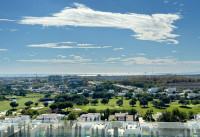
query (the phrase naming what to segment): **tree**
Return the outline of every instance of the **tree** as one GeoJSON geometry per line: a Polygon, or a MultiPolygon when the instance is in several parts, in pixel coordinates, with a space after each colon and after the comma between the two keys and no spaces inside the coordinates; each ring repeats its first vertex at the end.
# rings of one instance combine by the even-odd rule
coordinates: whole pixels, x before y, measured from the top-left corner
{"type": "Polygon", "coordinates": [[[194,119],[195,113],[193,111],[189,111],[188,114],[188,118],[190,119],[194,119]]]}
{"type": "Polygon", "coordinates": [[[187,102],[186,100],[184,104],[186,108],[187,105],[190,105],[190,101],[188,99],[187,102]]]}
{"type": "Polygon", "coordinates": [[[169,97],[172,102],[175,100],[175,96],[172,95],[170,96],[169,97]]]}
{"type": "Polygon", "coordinates": [[[34,103],[31,101],[27,101],[29,102],[25,102],[25,105],[28,107],[26,108],[30,108],[30,106],[34,103]]]}
{"type": "Polygon", "coordinates": [[[136,93],[136,97],[138,98],[139,101],[141,99],[139,98],[143,96],[142,95],[138,93],[137,95],[136,93]]]}
{"type": "Polygon", "coordinates": [[[133,95],[133,93],[131,92],[126,92],[125,96],[127,100],[131,99],[133,95]]]}
{"type": "Polygon", "coordinates": [[[159,102],[158,103],[158,108],[163,108],[165,105],[166,104],[162,101],[161,101],[159,102]]]}
{"type": "Polygon", "coordinates": [[[68,101],[69,102],[65,102],[65,107],[67,108],[67,112],[68,112],[68,108],[72,108],[73,106],[73,104],[72,103],[68,101]]]}
{"type": "Polygon", "coordinates": [[[19,104],[15,102],[11,102],[10,105],[13,109],[14,110],[18,105],[19,104]]]}
{"type": "Polygon", "coordinates": [[[141,99],[140,102],[140,106],[146,107],[147,105],[148,107],[148,101],[145,99],[141,99]]]}
{"type": "Polygon", "coordinates": [[[70,120],[76,120],[77,119],[76,114],[72,112],[72,113],[69,114],[67,119],[70,120]]]}
{"type": "Polygon", "coordinates": [[[50,95],[52,94],[48,93],[46,94],[45,94],[44,98],[50,98],[52,96],[50,95]]]}
{"type": "Polygon", "coordinates": [[[158,101],[152,101],[153,106],[156,108],[158,108],[158,101]]]}
{"type": "Polygon", "coordinates": [[[194,105],[195,105],[196,108],[196,105],[200,104],[200,101],[198,100],[194,100],[190,102],[194,105]]]}
{"type": "Polygon", "coordinates": [[[177,102],[180,104],[182,104],[182,106],[185,104],[186,100],[182,99],[177,102]]]}
{"type": "Polygon", "coordinates": [[[157,121],[162,122],[171,122],[171,116],[172,118],[171,113],[172,112],[166,111],[165,111],[161,114],[163,115],[160,115],[157,121]]]}
{"type": "Polygon", "coordinates": [[[116,103],[120,106],[124,105],[123,104],[123,100],[121,99],[119,99],[119,101],[118,99],[116,103]]]}
{"type": "Polygon", "coordinates": [[[132,99],[129,103],[132,107],[136,104],[136,103],[135,99],[132,99]]]}
{"type": "Polygon", "coordinates": [[[145,114],[144,119],[147,121],[151,121],[149,122],[155,121],[152,116],[153,112],[153,110],[147,110],[145,114]]]}
{"type": "Polygon", "coordinates": [[[173,109],[172,111],[172,115],[171,122],[185,122],[187,119],[187,113],[179,110],[180,109],[173,109]]]}
{"type": "Polygon", "coordinates": [[[48,107],[49,103],[47,102],[45,102],[42,104],[46,107],[48,107]]]}
{"type": "Polygon", "coordinates": [[[133,108],[131,108],[128,112],[129,115],[133,115],[133,118],[135,118],[135,116],[137,113],[137,111],[133,108]]]}
{"type": "Polygon", "coordinates": [[[53,112],[55,112],[53,111],[57,109],[57,104],[55,103],[54,103],[49,106],[52,111],[53,112]]]}
{"type": "Polygon", "coordinates": [[[105,105],[106,104],[108,104],[109,100],[110,99],[103,98],[101,101],[101,103],[105,105]]]}
{"type": "Polygon", "coordinates": [[[86,111],[89,113],[97,113],[97,110],[94,108],[90,108],[86,111]]]}
{"type": "Polygon", "coordinates": [[[38,106],[38,102],[37,103],[36,101],[35,106],[38,106]]]}
{"type": "Polygon", "coordinates": [[[95,105],[98,104],[98,100],[96,99],[95,99],[91,101],[91,104],[95,105]]]}

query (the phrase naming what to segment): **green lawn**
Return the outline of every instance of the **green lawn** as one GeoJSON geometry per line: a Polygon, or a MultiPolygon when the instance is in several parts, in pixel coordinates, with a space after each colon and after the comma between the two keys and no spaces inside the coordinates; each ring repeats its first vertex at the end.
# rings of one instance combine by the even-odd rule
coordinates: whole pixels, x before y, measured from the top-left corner
{"type": "MultiPolygon", "coordinates": [[[[167,110],[171,111],[171,110],[175,108],[179,108],[181,110],[185,112],[192,111],[193,111],[196,113],[200,113],[200,106],[197,105],[196,107],[193,105],[188,105],[188,108],[182,108],[180,103],[179,105],[178,102],[173,102],[169,104],[169,107],[162,109],[158,109],[154,108],[151,102],[149,102],[148,108],[141,108],[139,104],[139,101],[137,101],[137,103],[133,108],[135,109],[142,114],[143,114],[149,109],[153,109],[154,113],[161,112],[167,110]]],[[[80,108],[84,111],[86,111],[90,108],[94,108],[98,110],[103,110],[108,108],[111,109],[125,109],[127,110],[132,108],[129,104],[130,100],[126,100],[124,97],[123,103],[124,101],[123,106],[119,107],[117,106],[116,101],[119,99],[114,98],[115,99],[110,99],[109,103],[104,105],[105,104],[101,104],[100,101],[102,99],[99,99],[99,103],[96,105],[89,104],[85,106],[80,106],[74,105],[74,108],[80,108]]],[[[19,103],[19,106],[16,108],[18,109],[25,108],[25,107],[24,103],[28,101],[39,102],[37,101],[45,95],[43,94],[27,94],[27,96],[25,97],[21,97],[17,96],[18,100],[17,103],[19,103]]],[[[0,112],[11,109],[10,104],[11,101],[0,101],[0,112]]],[[[40,109],[38,110],[49,110],[49,107],[40,109]]],[[[5,96],[8,98],[13,98],[16,96],[5,96]]],[[[42,103],[39,103],[39,105],[42,105],[42,103]]],[[[122,98],[118,98],[120,99],[122,98]]]]}
{"type": "MultiPolygon", "coordinates": [[[[166,111],[164,110],[168,110],[170,111],[175,108],[179,108],[181,110],[185,112],[192,111],[196,112],[194,113],[199,113],[200,111],[200,106],[188,105],[188,108],[184,108],[180,107],[182,105],[177,103],[179,102],[173,102],[169,104],[168,105],[170,106],[162,109],[157,109],[154,107],[153,106],[151,102],[149,102],[148,108],[141,108],[139,104],[139,101],[137,101],[137,104],[133,107],[135,109],[142,114],[143,114],[149,109],[153,109],[154,113],[161,112],[166,111]]],[[[109,103],[104,105],[105,104],[101,104],[100,101],[102,99],[100,99],[98,104],[94,106],[95,105],[89,104],[85,106],[79,106],[75,105],[74,108],[80,108],[84,111],[86,111],[90,108],[94,108],[98,110],[103,110],[108,108],[111,109],[130,109],[132,108],[129,104],[130,100],[125,100],[124,98],[123,102],[123,106],[119,107],[115,107],[117,106],[116,101],[119,99],[110,99],[109,103]]]]}
{"type": "MultiPolygon", "coordinates": [[[[35,103],[35,102],[39,102],[37,101],[45,95],[43,94],[27,94],[27,96],[25,97],[17,96],[5,96],[8,98],[14,98],[16,97],[17,99],[17,103],[20,105],[16,108],[18,109],[25,108],[25,107],[24,103],[28,101],[31,101],[35,103]]],[[[0,101],[0,112],[11,109],[13,107],[10,107],[10,102],[12,101],[0,101]]],[[[39,105],[42,104],[41,102],[39,105]]]]}

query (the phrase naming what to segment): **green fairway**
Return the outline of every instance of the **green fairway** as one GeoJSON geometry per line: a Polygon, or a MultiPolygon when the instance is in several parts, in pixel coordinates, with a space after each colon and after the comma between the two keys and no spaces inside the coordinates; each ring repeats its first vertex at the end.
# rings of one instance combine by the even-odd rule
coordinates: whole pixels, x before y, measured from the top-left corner
{"type": "MultiPolygon", "coordinates": [[[[199,113],[200,111],[200,106],[197,105],[196,107],[193,105],[188,105],[187,108],[185,108],[179,107],[182,105],[177,103],[179,102],[173,102],[169,104],[168,105],[170,106],[162,109],[157,109],[154,107],[153,106],[151,102],[150,101],[147,108],[144,108],[139,105],[139,101],[137,101],[137,104],[133,107],[132,108],[129,104],[130,100],[125,100],[124,98],[123,102],[123,106],[119,107],[120,106],[117,106],[116,102],[118,99],[113,98],[115,99],[110,99],[109,103],[104,105],[105,104],[101,104],[100,101],[101,99],[97,100],[100,102],[98,104],[94,106],[95,105],[89,104],[85,106],[79,106],[75,105],[74,108],[80,108],[84,111],[86,111],[90,108],[94,108],[98,110],[103,110],[108,108],[111,109],[121,109],[119,110],[125,109],[127,110],[133,108],[135,109],[142,114],[143,114],[149,109],[153,109],[154,113],[161,112],[166,111],[164,110],[168,110],[170,111],[175,108],[179,108],[181,110],[185,112],[192,111],[196,112],[194,113],[199,113]]],[[[119,99],[121,99],[120,97],[119,99]]]]}
{"type": "MultiPolygon", "coordinates": [[[[27,96],[25,97],[19,96],[5,96],[8,98],[14,98],[16,97],[17,99],[17,101],[16,102],[20,105],[16,108],[19,109],[27,107],[24,105],[25,102],[30,101],[35,102],[33,103],[38,102],[38,100],[44,96],[44,94],[27,94],[27,96]]],[[[13,107],[10,107],[10,102],[12,101],[0,101],[0,112],[11,109],[13,107]]],[[[40,102],[39,106],[41,104],[40,102]]]]}
{"type": "MultiPolygon", "coordinates": [[[[120,110],[124,109],[127,110],[133,108],[135,109],[142,114],[143,114],[149,109],[153,109],[154,113],[161,112],[166,111],[164,110],[168,110],[170,111],[175,108],[179,108],[181,110],[185,112],[192,111],[193,111],[196,113],[200,113],[200,106],[197,105],[196,107],[193,105],[188,105],[187,108],[182,108],[180,103],[179,105],[178,102],[173,102],[169,104],[168,105],[170,106],[162,109],[157,109],[154,107],[153,106],[151,102],[149,102],[149,104],[147,108],[144,108],[139,105],[139,101],[137,101],[137,104],[133,107],[132,108],[129,104],[130,100],[123,99],[123,104],[120,108],[116,103],[116,101],[122,98],[115,99],[117,98],[112,98],[114,99],[110,99],[109,103],[104,105],[100,103],[101,99],[97,100],[100,102],[98,104],[94,106],[95,105],[89,104],[85,106],[80,106],[74,105],[74,108],[80,108],[84,111],[86,111],[90,108],[94,108],[98,110],[104,110],[108,108],[111,109],[116,109],[120,110]]],[[[8,98],[12,98],[16,97],[17,99],[17,103],[20,105],[16,108],[19,109],[27,107],[23,104],[28,101],[39,102],[37,101],[45,95],[43,94],[27,94],[27,96],[26,97],[16,96],[5,96],[8,98]]],[[[10,104],[11,101],[0,101],[0,112],[11,109],[10,104]]],[[[41,110],[45,110],[50,108],[44,108],[42,109],[38,109],[41,110]]],[[[42,105],[41,101],[39,104],[40,105],[42,105]]],[[[32,106],[34,106],[33,104],[32,106]]]]}

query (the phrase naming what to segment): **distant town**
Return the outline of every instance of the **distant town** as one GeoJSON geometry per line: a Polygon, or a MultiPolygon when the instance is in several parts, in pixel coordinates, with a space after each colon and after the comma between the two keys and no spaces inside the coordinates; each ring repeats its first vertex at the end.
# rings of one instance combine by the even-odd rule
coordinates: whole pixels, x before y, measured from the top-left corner
{"type": "MultiPolygon", "coordinates": [[[[73,121],[75,122],[69,123],[72,129],[71,128],[70,134],[74,136],[79,133],[78,129],[85,129],[81,135],[98,133],[105,136],[114,134],[127,134],[142,135],[146,125],[150,126],[147,122],[154,122],[153,126],[155,127],[156,122],[183,122],[188,125],[186,129],[190,128],[191,123],[200,119],[200,92],[200,80],[199,75],[179,75],[125,76],[100,76],[102,75],[92,76],[66,75],[50,75],[42,77],[37,76],[31,77],[0,77],[0,116],[1,120],[0,125],[0,131],[2,136],[8,136],[11,132],[19,134],[20,128],[20,121],[23,121],[21,127],[24,123],[27,131],[31,129],[31,131],[40,130],[39,124],[41,126],[50,132],[50,127],[49,123],[64,120],[73,121]],[[114,122],[121,122],[119,121],[129,122],[125,124],[117,124],[118,128],[116,132],[114,128],[114,122]],[[138,132],[131,133],[130,128],[134,128],[138,132]],[[33,122],[29,121],[33,121],[41,123],[33,126],[33,122]],[[12,123],[17,123],[14,127],[12,123]],[[89,133],[85,133],[87,128],[89,133]],[[44,123],[48,123],[45,127],[44,123]]],[[[152,133],[148,127],[148,133],[155,135],[158,134],[155,129],[152,133]]],[[[189,132],[185,134],[191,134],[192,131],[189,132]]]]}

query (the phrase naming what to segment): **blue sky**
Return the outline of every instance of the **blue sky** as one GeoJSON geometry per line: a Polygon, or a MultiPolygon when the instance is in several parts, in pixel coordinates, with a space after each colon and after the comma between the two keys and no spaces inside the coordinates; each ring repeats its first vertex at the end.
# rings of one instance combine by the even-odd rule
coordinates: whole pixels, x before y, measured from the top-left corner
{"type": "Polygon", "coordinates": [[[10,0],[1,0],[0,7],[0,74],[67,74],[71,73],[76,74],[142,74],[171,73],[187,73],[200,72],[200,49],[199,45],[200,39],[200,26],[199,10],[200,1],[196,0],[189,1],[187,0],[97,0],[61,0],[57,1],[53,0],[20,0],[16,1],[10,0]]]}

